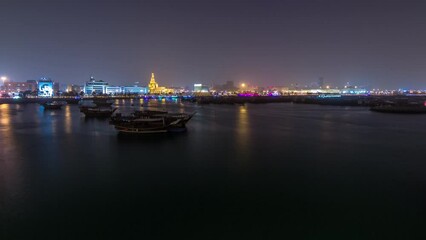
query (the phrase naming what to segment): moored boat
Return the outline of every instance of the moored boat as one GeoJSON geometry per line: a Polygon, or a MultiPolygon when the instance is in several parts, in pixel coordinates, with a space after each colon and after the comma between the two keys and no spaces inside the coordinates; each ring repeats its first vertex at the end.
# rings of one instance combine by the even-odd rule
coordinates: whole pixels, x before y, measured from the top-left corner
{"type": "Polygon", "coordinates": [[[110,98],[103,98],[95,97],[94,99],[93,97],[93,102],[96,106],[101,107],[106,107],[111,106],[114,102],[114,100],[110,98]]]}
{"type": "Polygon", "coordinates": [[[141,114],[141,112],[136,112],[129,116],[124,116],[119,113],[112,117],[110,122],[120,133],[135,134],[154,133],[177,132],[182,132],[186,131],[186,124],[192,117],[195,113],[191,114],[181,113],[173,114],[165,112],[161,113],[155,112],[158,114],[149,113],[151,114],[141,114]]]}
{"type": "Polygon", "coordinates": [[[53,102],[45,102],[41,104],[43,106],[45,110],[56,110],[61,109],[64,104],[64,103],[56,101],[51,101],[53,102]]]}
{"type": "Polygon", "coordinates": [[[120,132],[118,133],[131,134],[136,134],[157,133],[163,133],[167,132],[167,128],[168,126],[165,121],[164,118],[151,118],[147,119],[136,119],[131,121],[119,123],[120,124],[115,124],[115,129],[116,129],[120,132]]]}
{"type": "Polygon", "coordinates": [[[84,108],[80,108],[80,111],[85,114],[86,117],[105,118],[110,117],[117,109],[118,108],[108,108],[90,107],[86,107],[84,108]]]}

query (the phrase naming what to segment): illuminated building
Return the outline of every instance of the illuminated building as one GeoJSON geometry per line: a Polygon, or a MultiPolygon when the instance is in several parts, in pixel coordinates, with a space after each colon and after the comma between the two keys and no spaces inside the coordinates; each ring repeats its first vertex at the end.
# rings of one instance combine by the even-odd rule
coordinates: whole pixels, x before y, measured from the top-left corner
{"type": "Polygon", "coordinates": [[[148,93],[148,89],[146,87],[134,86],[108,86],[106,89],[106,94],[120,95],[121,94],[146,94],[148,93]]]}
{"type": "Polygon", "coordinates": [[[159,89],[157,82],[156,84],[154,73],[152,73],[150,81],[148,87],[149,89],[149,93],[155,93],[158,91],[158,87],[159,89]]]}
{"type": "Polygon", "coordinates": [[[367,94],[368,92],[367,90],[363,88],[359,88],[356,86],[344,86],[346,87],[340,90],[341,94],[348,95],[360,95],[367,94]]]}
{"type": "Polygon", "coordinates": [[[194,88],[193,91],[196,92],[209,92],[209,87],[205,85],[201,84],[194,84],[194,88]]]}
{"type": "Polygon", "coordinates": [[[122,93],[122,88],[118,86],[108,86],[107,88],[106,86],[106,91],[105,93],[107,94],[118,95],[122,93]]]}
{"type": "Polygon", "coordinates": [[[144,94],[148,93],[148,89],[146,87],[132,86],[125,86],[123,87],[122,88],[122,93],[127,94],[144,94]]]}
{"type": "Polygon", "coordinates": [[[11,82],[9,81],[4,83],[2,90],[7,93],[16,93],[16,94],[21,92],[30,91],[32,92],[37,90],[37,81],[33,80],[29,80],[25,82],[11,82]]]}
{"type": "Polygon", "coordinates": [[[98,80],[98,81],[92,76],[91,78],[90,76],[90,81],[86,82],[84,89],[84,93],[88,95],[99,94],[106,94],[107,92],[106,90],[108,86],[108,82],[106,82],[102,80],[98,80]]]}
{"type": "Polygon", "coordinates": [[[148,85],[149,93],[152,94],[165,94],[174,93],[175,91],[175,89],[169,89],[165,87],[162,87],[158,86],[158,84],[155,80],[154,72],[153,74],[152,72],[151,79],[148,85]]]}
{"type": "Polygon", "coordinates": [[[41,97],[52,97],[54,93],[54,87],[53,89],[54,84],[53,81],[47,78],[43,78],[38,81],[38,96],[41,97]]]}
{"type": "Polygon", "coordinates": [[[67,85],[66,91],[68,92],[72,92],[79,93],[85,88],[83,87],[78,85],[70,84],[72,85],[67,85]]]}

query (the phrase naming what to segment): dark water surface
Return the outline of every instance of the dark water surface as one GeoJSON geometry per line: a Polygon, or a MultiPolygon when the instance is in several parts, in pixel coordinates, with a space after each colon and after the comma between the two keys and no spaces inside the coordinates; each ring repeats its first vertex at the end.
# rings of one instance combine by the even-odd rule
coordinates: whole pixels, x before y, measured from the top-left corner
{"type": "MultiPolygon", "coordinates": [[[[370,112],[365,108],[338,107],[309,105],[275,104],[237,106],[231,105],[215,105],[199,106],[190,104],[151,102],[147,106],[179,111],[198,111],[188,125],[188,132],[181,134],[149,136],[135,139],[119,137],[107,120],[85,119],[76,105],[69,105],[58,111],[45,111],[38,105],[0,105],[0,239],[286,239],[375,239],[426,239],[426,115],[395,115],[370,112]]],[[[117,101],[120,111],[129,112],[133,108],[129,102],[117,101]]],[[[135,108],[141,103],[134,101],[135,108]]]]}

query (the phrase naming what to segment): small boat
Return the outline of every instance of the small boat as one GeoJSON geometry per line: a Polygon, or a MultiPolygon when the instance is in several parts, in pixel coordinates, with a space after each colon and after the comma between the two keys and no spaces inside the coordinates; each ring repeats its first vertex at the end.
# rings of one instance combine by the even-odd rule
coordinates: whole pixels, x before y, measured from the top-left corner
{"type": "Polygon", "coordinates": [[[186,131],[186,124],[192,117],[195,113],[192,114],[180,113],[171,114],[171,113],[164,112],[159,115],[158,110],[155,115],[152,111],[150,114],[136,112],[129,116],[123,116],[119,113],[112,117],[111,118],[110,124],[114,125],[117,130],[121,133],[132,134],[157,133],[174,132],[182,132],[186,131]]]}
{"type": "Polygon", "coordinates": [[[61,108],[64,104],[64,103],[56,101],[51,101],[53,102],[46,102],[41,104],[44,108],[46,110],[54,110],[61,109],[61,108]]]}
{"type": "Polygon", "coordinates": [[[118,109],[116,108],[111,108],[87,107],[83,107],[85,108],[80,108],[80,111],[84,113],[86,117],[104,118],[111,117],[111,115],[118,109]]]}
{"type": "Polygon", "coordinates": [[[101,107],[107,107],[111,106],[114,102],[114,100],[110,98],[101,98],[95,97],[94,99],[93,97],[93,102],[96,106],[101,107]]]}

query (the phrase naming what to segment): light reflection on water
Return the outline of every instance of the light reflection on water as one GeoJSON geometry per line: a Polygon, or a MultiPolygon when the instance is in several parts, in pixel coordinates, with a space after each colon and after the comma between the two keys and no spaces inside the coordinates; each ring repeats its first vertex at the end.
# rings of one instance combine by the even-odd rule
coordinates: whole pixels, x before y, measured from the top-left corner
{"type": "Polygon", "coordinates": [[[236,131],[237,137],[237,141],[236,145],[239,149],[238,153],[241,153],[236,157],[239,159],[247,159],[249,156],[250,152],[249,147],[250,149],[250,131],[251,129],[250,122],[248,114],[248,107],[246,106],[239,106],[237,111],[236,124],[237,128],[236,131]]]}
{"type": "Polygon", "coordinates": [[[10,127],[10,123],[11,117],[9,116],[10,112],[10,104],[0,104],[0,123],[2,127],[6,127],[6,128],[10,127]]]}
{"type": "Polygon", "coordinates": [[[65,113],[64,117],[65,131],[67,134],[71,134],[72,132],[72,121],[71,110],[71,106],[69,105],[65,105],[67,106],[64,106],[65,113]]]}
{"type": "Polygon", "coordinates": [[[16,105],[2,104],[0,106],[0,206],[0,214],[3,208],[7,211],[9,208],[14,210],[7,213],[15,216],[20,214],[19,208],[16,209],[25,193],[22,183],[25,176],[23,172],[22,162],[24,159],[20,156],[20,152],[26,149],[22,149],[20,143],[16,141],[16,137],[13,131],[13,118],[19,108],[16,105]]]}
{"type": "Polygon", "coordinates": [[[363,108],[348,108],[306,105],[278,104],[252,105],[199,105],[158,100],[146,101],[120,101],[115,102],[121,112],[128,113],[136,109],[166,109],[171,112],[198,112],[188,124],[188,132],[183,134],[153,136],[135,139],[120,139],[108,120],[86,119],[76,105],[68,105],[57,111],[44,111],[39,105],[0,105],[0,215],[0,224],[6,231],[5,236],[11,239],[26,239],[50,233],[57,237],[62,230],[71,234],[70,238],[87,237],[87,232],[98,239],[100,232],[116,231],[129,233],[138,229],[153,229],[172,234],[174,229],[202,229],[198,240],[212,233],[210,226],[214,226],[218,233],[226,233],[231,227],[250,236],[253,225],[261,232],[282,232],[283,227],[300,222],[299,230],[322,223],[331,226],[338,226],[346,232],[355,232],[359,229],[371,227],[379,231],[397,225],[403,230],[409,230],[407,226],[424,225],[424,218],[416,211],[423,206],[421,184],[426,183],[424,154],[426,129],[426,117],[422,115],[410,116],[374,114],[363,108]],[[364,219],[380,220],[387,215],[386,223],[364,219]]]}

